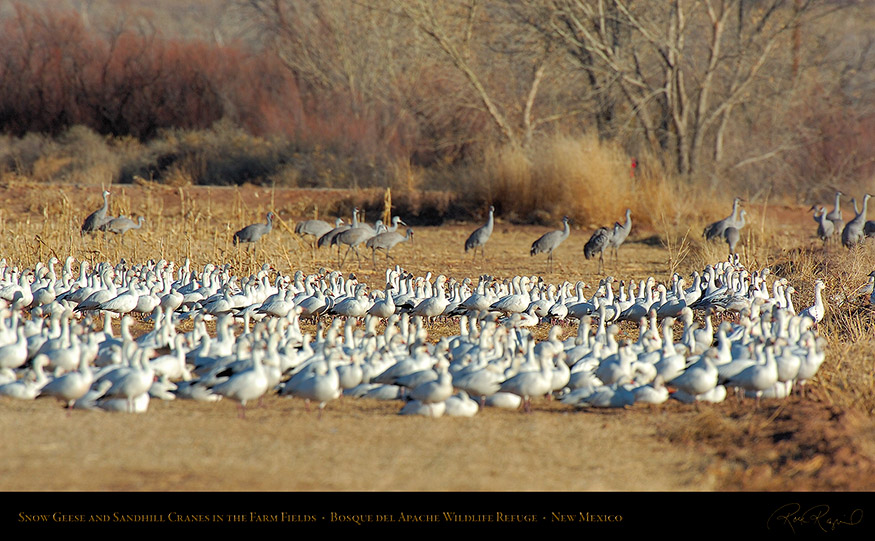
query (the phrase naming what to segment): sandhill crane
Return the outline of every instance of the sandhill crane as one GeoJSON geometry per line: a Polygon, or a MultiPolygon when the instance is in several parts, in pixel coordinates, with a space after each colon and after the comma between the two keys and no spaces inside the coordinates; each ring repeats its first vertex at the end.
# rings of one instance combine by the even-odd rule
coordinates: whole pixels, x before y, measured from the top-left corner
{"type": "Polygon", "coordinates": [[[145,218],[141,216],[138,219],[136,223],[132,220],[124,216],[119,216],[108,221],[100,227],[101,230],[110,232],[120,236],[122,242],[126,233],[133,229],[140,229],[143,225],[145,218]]]}
{"type": "Polygon", "coordinates": [[[103,205],[98,209],[85,218],[81,227],[81,235],[97,231],[107,222],[108,203],[109,191],[104,190],[102,195],[103,197],[103,205]]]}
{"type": "Polygon", "coordinates": [[[564,229],[551,231],[543,235],[532,244],[530,252],[531,256],[541,253],[548,252],[549,273],[553,271],[553,252],[561,243],[567,239],[570,233],[569,222],[568,216],[564,216],[562,221],[564,229]]]}
{"type": "Polygon", "coordinates": [[[367,240],[366,247],[372,248],[372,263],[376,268],[375,257],[376,250],[383,249],[386,253],[386,259],[393,259],[389,253],[393,247],[402,242],[413,239],[413,229],[407,228],[405,236],[395,231],[390,231],[381,233],[367,240]]]}
{"type": "MultiPolygon", "coordinates": [[[[321,247],[326,246],[330,247],[335,245],[337,235],[357,225],[358,221],[357,215],[358,213],[358,208],[354,208],[352,214],[352,222],[349,224],[343,224],[335,226],[335,228],[322,235],[317,242],[317,247],[321,248],[321,247]]],[[[339,256],[339,247],[338,249],[338,258],[339,256]]]]}
{"type": "Polygon", "coordinates": [[[814,220],[818,223],[817,234],[818,236],[825,244],[831,240],[835,232],[835,227],[834,222],[828,219],[825,207],[821,207],[813,206],[811,210],[815,210],[814,215],[814,220]]]}
{"type": "Polygon", "coordinates": [[[475,230],[468,238],[465,243],[465,251],[473,250],[473,256],[472,261],[476,256],[476,251],[478,247],[481,249],[481,255],[485,258],[485,250],[484,246],[489,239],[492,233],[494,225],[494,206],[489,206],[489,215],[487,223],[475,230]]]}
{"type": "Polygon", "coordinates": [[[739,222],[735,225],[727,227],[724,231],[723,237],[729,248],[730,255],[735,254],[736,252],[736,246],[740,239],[740,229],[744,227],[745,223],[746,210],[742,209],[740,213],[740,217],[739,222]]]}
{"type": "Polygon", "coordinates": [[[833,232],[837,233],[842,231],[845,225],[843,220],[841,207],[840,206],[840,199],[843,194],[841,191],[837,191],[835,195],[835,205],[833,210],[826,214],[826,219],[833,223],[833,232]]]}
{"type": "Polygon", "coordinates": [[[392,217],[390,225],[386,227],[384,232],[393,232],[397,231],[399,225],[404,225],[406,228],[407,224],[398,216],[392,217]]]}
{"type": "Polygon", "coordinates": [[[706,226],[703,232],[703,236],[708,240],[712,240],[722,238],[726,227],[735,226],[738,220],[738,203],[743,200],[737,196],[733,202],[733,210],[731,215],[726,218],[710,224],[706,226]]]}
{"type": "Polygon", "coordinates": [[[241,243],[255,243],[263,236],[271,231],[272,227],[272,220],[274,216],[273,212],[268,212],[266,218],[267,220],[265,224],[259,223],[249,225],[234,233],[233,240],[234,245],[237,245],[241,243]]]}
{"type": "Polygon", "coordinates": [[[865,240],[865,227],[868,201],[871,196],[868,192],[864,197],[863,202],[862,209],[856,214],[854,218],[847,223],[842,231],[842,242],[845,247],[851,248],[865,240]]]}
{"type": "Polygon", "coordinates": [[[336,218],[334,226],[323,220],[314,219],[298,222],[295,227],[295,233],[302,237],[308,236],[312,236],[314,240],[312,245],[314,258],[318,240],[324,235],[335,228],[339,227],[344,223],[341,217],[336,218]]]}
{"type": "Polygon", "coordinates": [[[587,260],[598,254],[599,260],[598,272],[602,272],[603,268],[603,254],[609,243],[611,235],[611,231],[603,227],[596,230],[584,246],[584,255],[587,260]]]}
{"type": "Polygon", "coordinates": [[[609,246],[614,256],[615,262],[618,258],[618,250],[630,233],[632,225],[631,216],[631,209],[626,209],[625,216],[625,220],[623,224],[616,223],[609,242],[609,246]]]}
{"type": "Polygon", "coordinates": [[[359,223],[354,214],[355,221],[352,227],[340,233],[334,237],[333,242],[339,245],[344,244],[348,246],[347,250],[342,259],[339,266],[342,267],[351,249],[355,254],[360,266],[360,255],[356,247],[378,234],[376,230],[364,224],[359,223]]]}

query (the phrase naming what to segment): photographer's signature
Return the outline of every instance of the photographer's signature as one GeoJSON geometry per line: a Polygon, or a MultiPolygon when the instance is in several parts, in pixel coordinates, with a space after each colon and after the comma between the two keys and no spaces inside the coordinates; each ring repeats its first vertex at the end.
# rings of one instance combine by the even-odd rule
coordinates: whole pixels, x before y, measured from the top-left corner
{"type": "Polygon", "coordinates": [[[855,526],[861,524],[864,510],[857,508],[846,514],[832,514],[829,505],[822,504],[803,508],[800,503],[789,503],[780,507],[772,513],[767,522],[767,529],[771,530],[774,527],[789,527],[794,534],[797,528],[818,528],[824,532],[831,532],[836,531],[843,527],[855,526]]]}

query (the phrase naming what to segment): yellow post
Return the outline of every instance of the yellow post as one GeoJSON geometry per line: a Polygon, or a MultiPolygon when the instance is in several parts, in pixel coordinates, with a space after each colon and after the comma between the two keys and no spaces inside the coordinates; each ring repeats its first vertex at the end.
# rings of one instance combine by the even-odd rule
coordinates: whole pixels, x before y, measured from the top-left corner
{"type": "Polygon", "coordinates": [[[387,187],[385,192],[384,199],[384,208],[382,220],[384,224],[388,227],[391,223],[391,188],[387,187]]]}

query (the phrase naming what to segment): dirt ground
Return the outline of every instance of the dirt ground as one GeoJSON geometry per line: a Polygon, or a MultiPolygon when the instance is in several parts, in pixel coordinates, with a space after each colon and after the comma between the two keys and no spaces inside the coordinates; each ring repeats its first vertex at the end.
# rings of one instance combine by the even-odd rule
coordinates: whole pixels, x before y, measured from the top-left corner
{"type": "MultiPolygon", "coordinates": [[[[75,411],[70,415],[54,400],[21,401],[0,397],[0,491],[702,491],[862,491],[875,489],[875,425],[868,416],[835,408],[814,380],[806,397],[767,401],[757,410],[751,400],[693,407],[674,402],[659,406],[606,411],[575,410],[554,401],[536,401],[534,413],[488,409],[471,418],[413,418],[397,415],[402,403],[344,399],[330,403],[321,421],[298,400],[268,396],[261,407],[252,405],[240,420],[232,402],[153,401],[144,415],[75,411]]],[[[549,228],[498,224],[483,259],[474,260],[460,248],[474,224],[416,228],[414,243],[396,248],[394,261],[420,276],[430,271],[459,279],[485,273],[502,278],[521,273],[538,274],[548,281],[571,280],[597,284],[596,262],[583,260],[582,247],[591,231],[578,229],[556,254],[556,271],[547,275],[545,257],[530,258],[527,245],[549,228]]],[[[652,232],[635,231],[621,251],[621,262],[608,264],[605,273],[636,280],[651,274],[664,281],[670,276],[666,249],[652,240],[652,232]]],[[[315,256],[283,230],[269,241],[296,246],[294,265],[306,272],[337,265],[334,257],[320,251],[315,256]]],[[[345,269],[377,288],[386,269],[382,261],[374,269],[368,259],[360,265],[348,262],[345,269]]],[[[778,209],[790,216],[803,216],[787,227],[813,228],[804,209],[778,209]]],[[[291,194],[283,194],[287,222],[293,228],[293,208],[307,208],[291,194]]],[[[129,198],[137,202],[139,187],[126,187],[129,198]]]]}

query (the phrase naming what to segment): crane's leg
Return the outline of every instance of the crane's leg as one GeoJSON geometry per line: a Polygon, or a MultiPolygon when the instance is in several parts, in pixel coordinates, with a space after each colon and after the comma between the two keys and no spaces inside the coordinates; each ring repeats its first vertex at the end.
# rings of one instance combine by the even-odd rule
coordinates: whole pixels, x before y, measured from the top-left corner
{"type": "MultiPolygon", "coordinates": [[[[351,246],[350,246],[345,253],[341,261],[340,260],[339,268],[343,268],[342,267],[348,255],[351,248],[351,246]]],[[[338,249],[338,256],[339,254],[339,247],[338,249]]]]}

